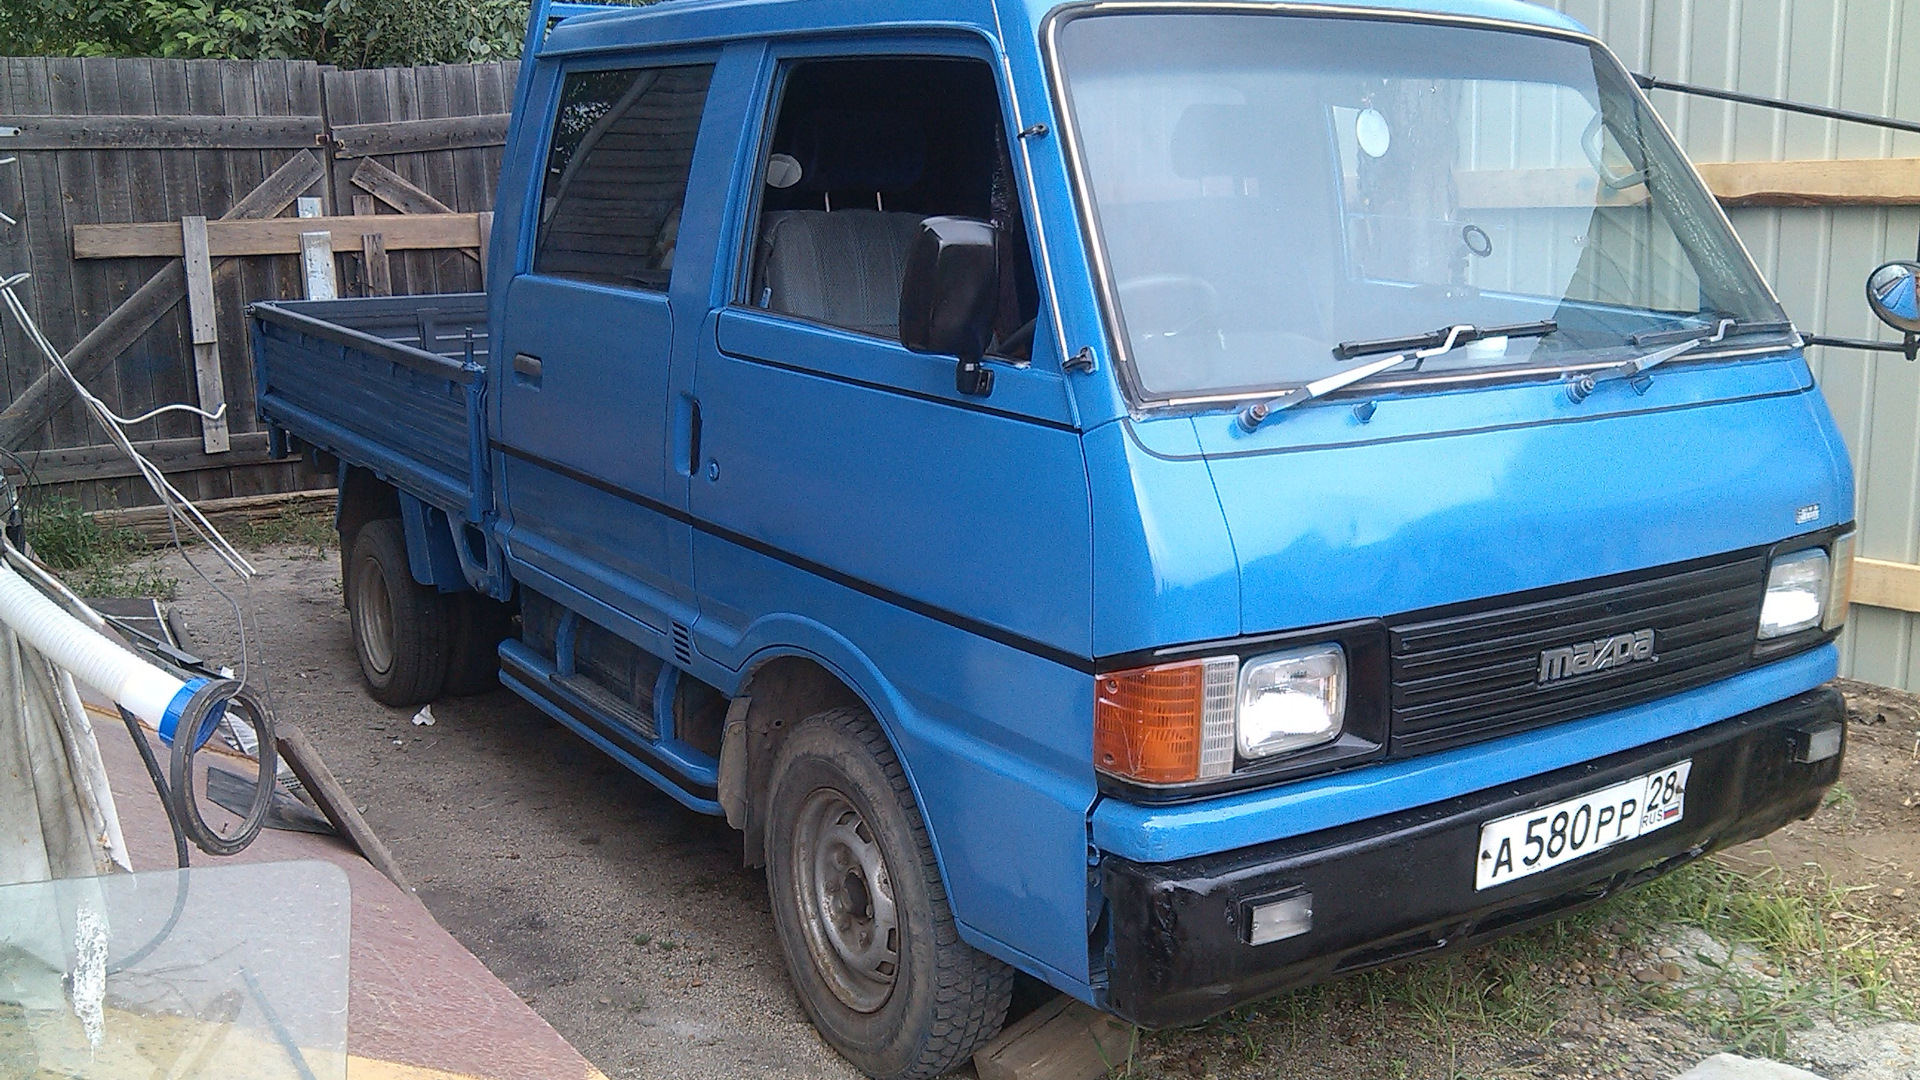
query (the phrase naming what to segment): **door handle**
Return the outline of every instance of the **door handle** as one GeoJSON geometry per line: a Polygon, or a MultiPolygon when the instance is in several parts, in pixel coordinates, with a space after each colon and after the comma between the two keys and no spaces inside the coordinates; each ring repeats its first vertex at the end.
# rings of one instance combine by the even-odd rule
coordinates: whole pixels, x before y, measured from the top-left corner
{"type": "Polygon", "coordinates": [[[541,383],[543,364],[540,358],[524,353],[516,353],[512,360],[512,369],[517,381],[527,385],[537,386],[541,383]]]}
{"type": "Polygon", "coordinates": [[[691,394],[681,393],[673,420],[675,439],[680,453],[685,454],[675,464],[677,471],[684,476],[690,476],[699,468],[702,442],[702,418],[699,401],[691,394]]]}

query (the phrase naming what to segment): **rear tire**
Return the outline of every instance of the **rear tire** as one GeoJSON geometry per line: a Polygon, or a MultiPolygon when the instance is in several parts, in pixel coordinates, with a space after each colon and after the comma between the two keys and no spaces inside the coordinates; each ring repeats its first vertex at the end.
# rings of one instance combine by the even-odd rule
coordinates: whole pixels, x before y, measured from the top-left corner
{"type": "Polygon", "coordinates": [[[499,686],[498,646],[510,633],[511,612],[507,604],[475,592],[464,592],[447,596],[448,632],[448,668],[443,691],[447,696],[467,696],[485,693],[499,686]]]}
{"type": "Polygon", "coordinates": [[[818,714],[798,726],[780,749],[770,780],[766,865],[773,912],[792,980],[812,1021],[829,1043],[862,1071],[881,1080],[917,1080],[943,1075],[962,1063],[998,1032],[1006,1017],[1014,979],[1013,969],[960,940],[925,828],[902,769],[879,726],[864,708],[841,708],[818,714]]]}
{"type": "Polygon", "coordinates": [[[406,706],[427,703],[439,696],[447,675],[448,620],[446,599],[436,588],[421,585],[413,579],[407,558],[402,523],[397,519],[381,519],[365,523],[356,536],[348,568],[347,605],[363,676],[373,698],[391,706],[406,706]]]}

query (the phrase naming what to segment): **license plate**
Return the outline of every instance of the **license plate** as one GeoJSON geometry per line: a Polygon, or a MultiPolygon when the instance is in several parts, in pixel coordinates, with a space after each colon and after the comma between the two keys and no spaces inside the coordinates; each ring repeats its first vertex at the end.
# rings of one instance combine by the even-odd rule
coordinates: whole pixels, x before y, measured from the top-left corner
{"type": "Polygon", "coordinates": [[[1482,890],[1535,874],[1681,821],[1691,760],[1685,760],[1633,779],[1559,803],[1488,822],[1482,828],[1477,859],[1476,890],[1482,890]]]}

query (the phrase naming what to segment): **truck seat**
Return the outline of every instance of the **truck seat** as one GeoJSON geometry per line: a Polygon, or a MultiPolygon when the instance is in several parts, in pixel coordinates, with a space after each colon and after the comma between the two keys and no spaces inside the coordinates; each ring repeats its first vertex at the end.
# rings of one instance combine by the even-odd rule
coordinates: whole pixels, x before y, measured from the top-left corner
{"type": "Polygon", "coordinates": [[[757,305],[763,308],[867,334],[897,339],[899,298],[907,252],[922,218],[919,214],[854,208],[831,211],[795,210],[764,214],[761,233],[763,254],[757,305]]]}
{"type": "Polygon", "coordinates": [[[905,192],[919,182],[926,158],[926,137],[916,118],[891,109],[821,109],[799,124],[786,151],[800,167],[796,190],[818,195],[822,209],[789,209],[766,212],[761,218],[752,293],[754,306],[854,331],[892,339],[898,336],[898,303],[907,254],[923,214],[882,210],[887,196],[905,192]]]}

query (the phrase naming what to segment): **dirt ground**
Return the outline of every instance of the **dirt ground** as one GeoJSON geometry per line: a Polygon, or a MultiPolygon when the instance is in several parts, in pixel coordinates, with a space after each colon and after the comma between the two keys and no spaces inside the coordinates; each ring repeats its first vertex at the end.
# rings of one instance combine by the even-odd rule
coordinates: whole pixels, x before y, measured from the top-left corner
{"type": "MultiPolygon", "coordinates": [[[[276,714],[305,728],[445,927],[610,1077],[856,1077],[814,1033],[788,986],[761,872],[742,867],[740,839],[724,823],[687,811],[507,691],[435,703],[431,727],[371,700],[362,688],[340,596],[336,554],[281,545],[254,556],[262,576],[237,600],[251,611],[276,714]]],[[[1515,976],[1566,990],[1557,1011],[1529,1029],[1493,1026],[1435,1040],[1414,999],[1404,1025],[1356,1019],[1327,1004],[1372,994],[1374,984],[1355,980],[1274,1000],[1247,1016],[1143,1038],[1130,1071],[1147,1076],[1369,1077],[1594,1075],[1668,1077],[1724,1045],[1722,1040],[1670,1012],[1583,993],[1595,980],[1549,959],[1515,976]]],[[[1869,914],[1920,933],[1920,698],[1849,685],[1853,714],[1843,783],[1822,814],[1729,855],[1742,868],[1823,866],[1869,914]]],[[[233,617],[225,603],[170,554],[159,561],[181,583],[175,607],[199,649],[210,656],[231,658],[233,617]]],[[[1604,960],[1622,970],[1663,958],[1615,947],[1604,960]]]]}

